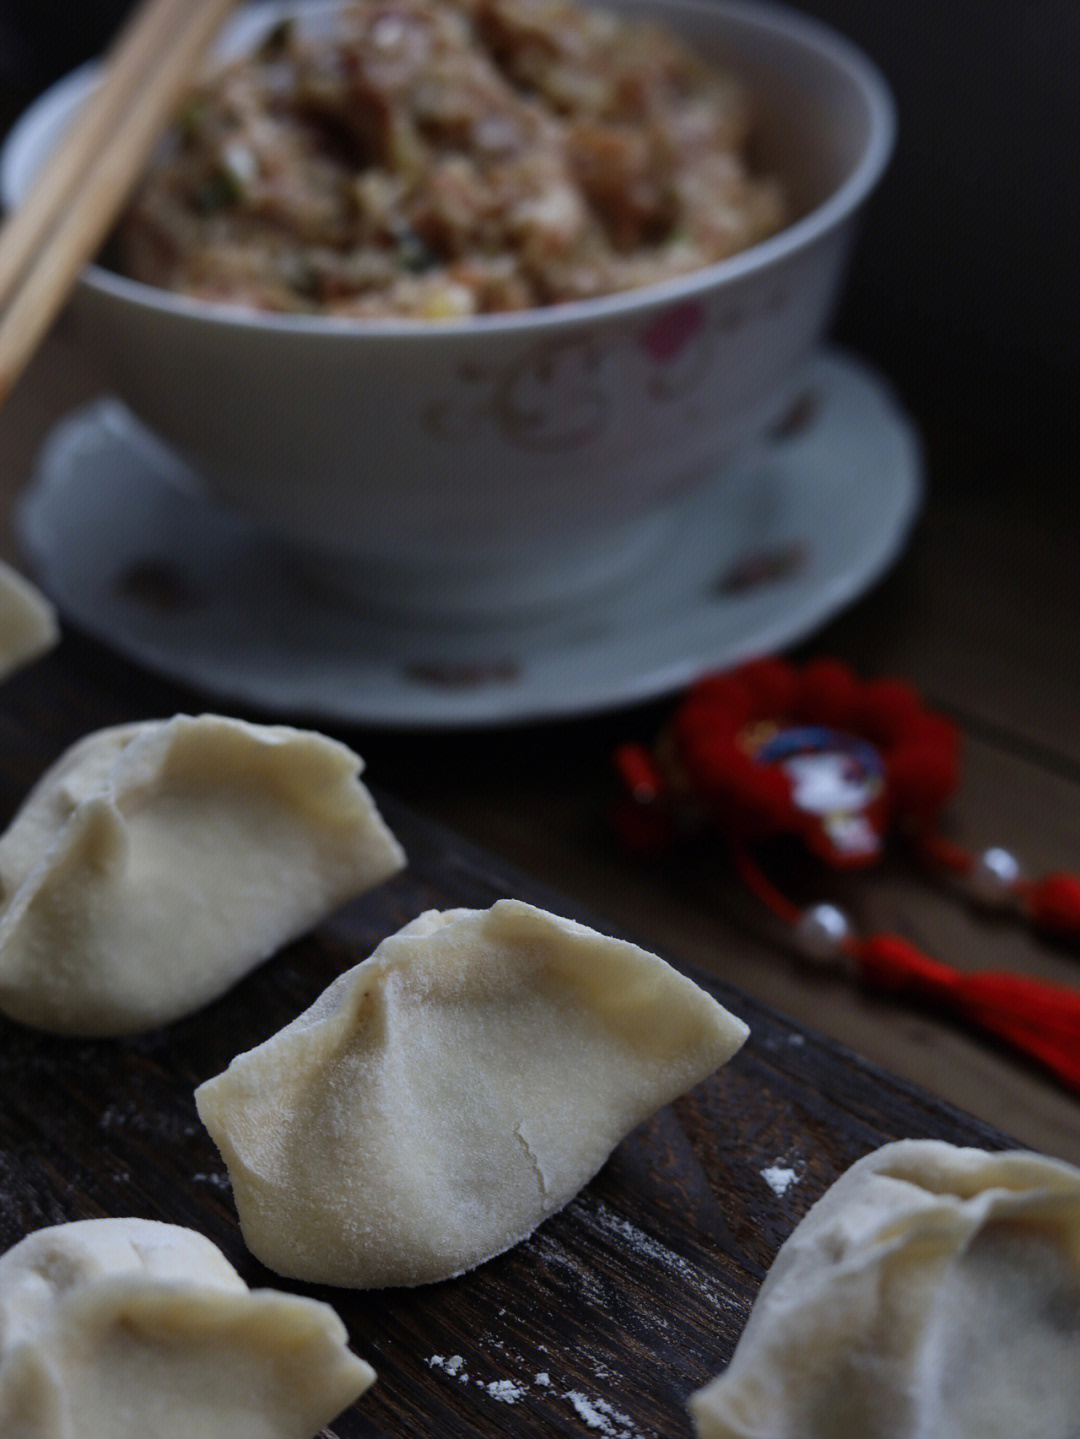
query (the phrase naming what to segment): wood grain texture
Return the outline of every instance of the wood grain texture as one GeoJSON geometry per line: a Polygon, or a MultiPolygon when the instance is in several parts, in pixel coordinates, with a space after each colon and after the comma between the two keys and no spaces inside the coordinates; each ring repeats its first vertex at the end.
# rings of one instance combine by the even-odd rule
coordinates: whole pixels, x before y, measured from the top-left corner
{"type": "MultiPolygon", "coordinates": [[[[340,1439],[404,1436],[575,1436],[580,1439],[690,1439],[684,1400],[724,1366],[776,1250],[814,1199],[859,1156],[891,1138],[929,1135],[993,1148],[1010,1143],[1004,1136],[773,1013],[714,977],[702,981],[751,1026],[751,1038],[734,1062],[631,1133],[591,1184],[524,1243],[459,1279],[415,1289],[359,1293],[285,1284],[333,1303],[348,1327],[352,1344],[379,1372],[375,1388],[328,1430],[340,1439]]],[[[339,972],[365,958],[383,937],[428,908],[485,907],[507,893],[613,930],[612,924],[381,793],[383,811],[408,852],[407,869],[274,957],[200,1014],[136,1039],[92,1042],[52,1037],[0,1020],[0,1248],[44,1225],[89,1217],[132,1215],[191,1226],[216,1242],[252,1286],[281,1284],[244,1249],[223,1162],[195,1113],[193,1089],[304,1010],[339,972]]],[[[114,721],[171,713],[190,699],[70,634],[56,652],[6,685],[0,712],[0,820],[6,823],[34,779],[73,738],[114,721]]]]}
{"type": "MultiPolygon", "coordinates": [[[[508,893],[568,912],[567,903],[390,800],[384,812],[410,854],[407,872],[340,911],[316,933],[288,947],[202,1013],[138,1039],[88,1042],[44,1036],[7,1021],[0,1023],[0,1248],[45,1224],[106,1215],[133,1215],[191,1226],[216,1242],[252,1286],[282,1286],[327,1299],[344,1318],[354,1348],[379,1372],[376,1387],[332,1427],[339,1439],[367,1436],[617,1436],[621,1439],[690,1436],[685,1398],[721,1368],[734,1348],[755,1293],[779,1246],[812,1201],[861,1154],[894,1137],[930,1135],[992,1148],[1008,1144],[1002,1136],[779,1018],[725,986],[709,987],[751,1025],[751,1039],[733,1063],[633,1131],[593,1182],[525,1242],[459,1279],[419,1288],[358,1293],[280,1282],[245,1252],[221,1158],[196,1116],[192,1090],[307,1007],[337,973],[364,958],[382,937],[427,907],[483,906],[508,893]]],[[[3,779],[10,785],[12,749],[6,750],[3,779]]]]}

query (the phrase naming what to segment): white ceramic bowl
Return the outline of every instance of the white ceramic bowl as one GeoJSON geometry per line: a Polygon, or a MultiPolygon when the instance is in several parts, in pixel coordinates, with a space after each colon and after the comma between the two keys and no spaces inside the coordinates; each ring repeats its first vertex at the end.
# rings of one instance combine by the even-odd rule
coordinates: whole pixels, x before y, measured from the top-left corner
{"type": "MultiPolygon", "coordinates": [[[[786,181],[797,216],[783,232],[738,256],[663,287],[531,312],[447,322],[354,322],[249,313],[189,301],[90,265],[71,304],[77,331],[131,410],[192,465],[212,497],[287,535],[335,581],[368,602],[450,618],[569,603],[627,576],[662,544],[682,498],[762,432],[779,411],[799,366],[820,341],[830,317],[858,211],[885,168],[895,133],[890,93],[874,67],[851,44],[805,17],[769,6],[688,0],[614,0],[622,10],[655,14],[747,79],[759,101],[758,161],[786,181]]],[[[91,65],[54,85],[16,124],[0,158],[0,198],[15,205],[96,79],[91,65]]],[[[239,13],[221,48],[244,49],[289,6],[265,5],[239,13]]],[[[325,24],[335,5],[315,0],[302,13],[325,24]]]]}

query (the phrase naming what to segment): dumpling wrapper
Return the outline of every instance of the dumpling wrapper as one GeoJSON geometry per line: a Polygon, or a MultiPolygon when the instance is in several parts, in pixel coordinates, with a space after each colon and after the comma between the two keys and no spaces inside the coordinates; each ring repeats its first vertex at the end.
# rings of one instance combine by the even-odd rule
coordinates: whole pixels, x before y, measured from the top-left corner
{"type": "Polygon", "coordinates": [[[345,746],[320,734],[282,726],[264,727],[214,715],[182,716],[97,731],[72,747],[38,782],[0,841],[0,1010],[23,1023],[58,1033],[107,1036],[143,1031],[193,1012],[221,994],[253,967],[340,904],[394,874],[405,858],[359,778],[363,762],[345,746]]]}
{"type": "Polygon", "coordinates": [[[0,1433],[7,1439],[250,1439],[309,1439],[367,1389],[376,1376],[370,1366],[348,1350],[346,1330],[333,1309],[319,1301],[248,1287],[214,1244],[193,1230],[143,1219],[118,1218],[71,1222],[34,1232],[0,1258],[0,1433]]]}
{"type": "Polygon", "coordinates": [[[991,1153],[930,1140],[888,1144],[854,1164],[807,1214],[775,1257],[728,1368],[688,1401],[698,1439],[1076,1439],[1080,1432],[1080,1169],[1026,1152],[991,1153]]]}
{"type": "Polygon", "coordinates": [[[0,560],[0,680],[52,648],[59,638],[59,627],[54,607],[33,585],[5,563],[0,560]]]}
{"type": "Polygon", "coordinates": [[[371,957],[337,979],[308,1012],[195,1091],[199,1114],[225,1158],[247,1246],[268,1267],[293,1278],[359,1288],[427,1283],[457,1275],[518,1243],[581,1190],[631,1128],[727,1061],[743,1043],[748,1028],[696,985],[653,954],[523,903],[504,899],[487,911],[428,912],[380,944],[371,957]]]}

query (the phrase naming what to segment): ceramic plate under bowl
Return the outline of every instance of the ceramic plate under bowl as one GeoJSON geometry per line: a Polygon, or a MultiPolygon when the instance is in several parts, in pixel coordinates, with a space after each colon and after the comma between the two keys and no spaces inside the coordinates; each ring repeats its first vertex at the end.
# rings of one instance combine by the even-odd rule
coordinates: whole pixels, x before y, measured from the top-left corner
{"type": "Polygon", "coordinates": [[[652,698],[686,684],[699,673],[788,646],[811,632],[866,590],[901,550],[922,494],[922,463],[918,436],[879,377],[848,357],[826,352],[809,363],[786,422],[749,456],[732,465],[688,501],[667,547],[647,570],[587,605],[543,617],[423,628],[350,603],[318,585],[310,562],[280,541],[205,502],[192,476],[114,401],[100,401],[68,417],[50,437],[20,509],[20,528],[39,582],[70,621],[155,672],[194,685],[222,706],[233,701],[312,720],[418,727],[476,726],[573,716],[652,698]]]}

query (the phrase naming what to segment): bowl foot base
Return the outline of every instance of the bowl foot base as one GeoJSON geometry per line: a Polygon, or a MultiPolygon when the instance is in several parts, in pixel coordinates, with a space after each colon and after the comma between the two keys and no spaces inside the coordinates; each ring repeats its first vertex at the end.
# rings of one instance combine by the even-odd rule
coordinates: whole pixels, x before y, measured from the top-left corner
{"type": "Polygon", "coordinates": [[[496,619],[523,620],[548,618],[587,605],[630,585],[664,555],[679,533],[685,501],[621,526],[616,533],[599,536],[568,536],[561,544],[527,545],[494,561],[489,557],[463,555],[453,559],[362,557],[299,549],[294,558],[309,584],[344,604],[396,620],[413,620],[440,627],[469,627],[496,619]]]}

